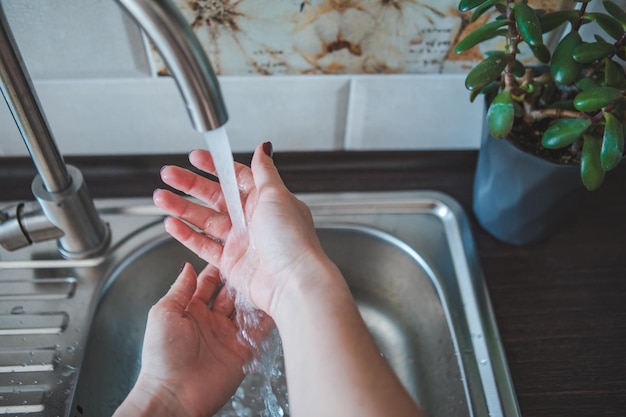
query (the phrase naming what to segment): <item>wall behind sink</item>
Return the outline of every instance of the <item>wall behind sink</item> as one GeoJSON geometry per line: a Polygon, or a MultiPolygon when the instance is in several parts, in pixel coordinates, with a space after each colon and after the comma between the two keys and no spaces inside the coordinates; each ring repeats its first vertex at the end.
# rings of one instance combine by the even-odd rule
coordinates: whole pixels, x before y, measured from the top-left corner
{"type": "MultiPolygon", "coordinates": [[[[483,53],[478,48],[460,57],[450,52],[455,42],[471,29],[467,18],[456,11],[458,0],[429,1],[335,0],[176,0],[215,64],[230,116],[227,127],[234,152],[250,152],[259,141],[272,140],[277,150],[467,149],[479,146],[483,102],[470,103],[463,84],[465,73],[483,53]]],[[[183,153],[203,145],[202,136],[191,128],[182,100],[160,59],[143,34],[112,0],[1,0],[5,12],[32,77],[57,142],[64,154],[183,153]]],[[[25,149],[5,104],[0,107],[0,156],[26,155],[25,149]]]]}

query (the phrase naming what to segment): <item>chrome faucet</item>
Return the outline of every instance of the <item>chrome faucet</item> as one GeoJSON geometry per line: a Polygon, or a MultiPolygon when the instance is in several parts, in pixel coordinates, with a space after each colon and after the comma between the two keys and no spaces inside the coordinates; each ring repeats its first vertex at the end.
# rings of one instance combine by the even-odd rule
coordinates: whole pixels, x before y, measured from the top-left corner
{"type": "MultiPolygon", "coordinates": [[[[78,169],[65,163],[54,140],[33,86],[4,14],[0,5],[0,87],[38,172],[31,186],[36,201],[20,203],[0,211],[0,245],[11,251],[44,240],[57,239],[59,251],[65,258],[80,259],[101,255],[108,247],[110,236],[109,228],[101,219],[88,192],[87,187],[78,169]]],[[[228,118],[218,82],[208,58],[191,28],[175,5],[169,0],[116,0],[150,37],[163,57],[181,92],[194,128],[201,132],[215,129],[225,124],[228,118]]]]}

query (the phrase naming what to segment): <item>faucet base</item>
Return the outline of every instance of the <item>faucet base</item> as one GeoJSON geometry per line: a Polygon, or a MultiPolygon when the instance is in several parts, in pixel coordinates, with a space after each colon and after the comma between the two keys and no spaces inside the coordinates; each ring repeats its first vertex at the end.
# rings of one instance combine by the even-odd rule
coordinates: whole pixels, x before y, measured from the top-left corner
{"type": "Polygon", "coordinates": [[[46,190],[40,176],[35,177],[32,186],[32,191],[46,216],[53,225],[65,233],[58,240],[58,248],[63,257],[70,259],[83,259],[99,255],[107,249],[110,242],[110,231],[108,225],[102,221],[91,199],[81,173],[76,167],[69,165],[67,167],[72,180],[70,186],[61,192],[50,192],[46,190]]]}

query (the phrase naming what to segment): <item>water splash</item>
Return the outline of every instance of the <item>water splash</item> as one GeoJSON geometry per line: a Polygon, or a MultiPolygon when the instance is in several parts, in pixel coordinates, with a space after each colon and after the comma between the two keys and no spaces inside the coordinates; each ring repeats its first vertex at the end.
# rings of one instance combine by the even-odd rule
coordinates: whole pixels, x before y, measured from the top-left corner
{"type": "Polygon", "coordinates": [[[266,329],[269,321],[261,311],[254,308],[239,292],[235,299],[237,323],[240,329],[238,336],[241,343],[249,347],[254,353],[253,359],[244,365],[243,369],[246,377],[231,400],[217,413],[215,417],[245,417],[250,416],[273,417],[289,416],[288,399],[281,340],[278,331],[273,324],[271,329],[266,329]],[[261,342],[257,342],[259,333],[267,333],[261,342]]]}
{"type": "Polygon", "coordinates": [[[224,126],[214,130],[205,132],[205,139],[208,148],[211,153],[220,183],[232,224],[233,232],[237,235],[243,234],[246,231],[245,222],[239,189],[236,178],[234,166],[234,161],[227,133],[224,126]]]}

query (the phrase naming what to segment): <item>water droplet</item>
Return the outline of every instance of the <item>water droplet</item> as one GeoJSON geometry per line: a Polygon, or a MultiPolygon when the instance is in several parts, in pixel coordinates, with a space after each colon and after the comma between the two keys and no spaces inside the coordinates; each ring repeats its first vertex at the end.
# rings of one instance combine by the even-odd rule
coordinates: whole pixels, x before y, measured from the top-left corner
{"type": "Polygon", "coordinates": [[[73,346],[68,346],[66,349],[67,352],[70,353],[70,354],[75,352],[75,347],[73,346]]]}
{"type": "Polygon", "coordinates": [[[25,314],[25,310],[23,306],[16,306],[11,310],[11,314],[17,315],[20,314],[25,314]]]}
{"type": "Polygon", "coordinates": [[[61,375],[65,377],[72,375],[75,371],[76,373],[76,368],[70,365],[65,365],[61,371],[61,375]]]}
{"type": "Polygon", "coordinates": [[[483,359],[480,361],[480,365],[482,366],[486,366],[488,363],[489,362],[485,359],[483,359]]]}

